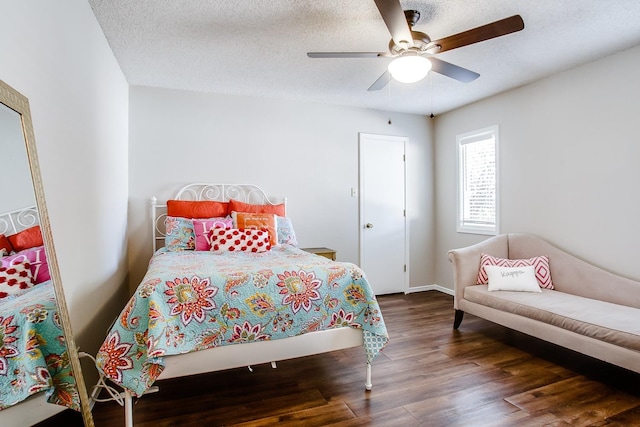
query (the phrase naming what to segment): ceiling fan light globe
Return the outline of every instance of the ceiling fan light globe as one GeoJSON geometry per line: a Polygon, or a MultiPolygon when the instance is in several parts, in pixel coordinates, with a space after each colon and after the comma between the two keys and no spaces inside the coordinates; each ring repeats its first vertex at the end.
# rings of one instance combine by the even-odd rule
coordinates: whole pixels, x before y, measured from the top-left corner
{"type": "Polygon", "coordinates": [[[420,56],[401,56],[390,62],[388,66],[388,70],[392,77],[396,80],[403,83],[414,83],[426,77],[432,66],[431,62],[427,58],[420,56]]]}

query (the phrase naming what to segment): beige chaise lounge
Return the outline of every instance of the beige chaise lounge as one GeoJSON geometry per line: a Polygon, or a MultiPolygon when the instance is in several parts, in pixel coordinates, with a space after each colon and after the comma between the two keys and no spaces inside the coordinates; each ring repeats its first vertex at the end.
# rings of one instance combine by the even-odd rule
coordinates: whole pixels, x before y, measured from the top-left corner
{"type": "Polygon", "coordinates": [[[465,312],[513,329],[640,373],[640,282],[618,276],[583,261],[534,236],[523,234],[506,234],[493,237],[469,247],[449,251],[449,260],[453,263],[454,277],[454,305],[455,313],[454,328],[458,330],[465,312]],[[505,291],[488,291],[487,285],[476,285],[482,252],[499,258],[524,259],[544,255],[548,256],[552,279],[555,290],[543,289],[541,293],[505,291]]]}

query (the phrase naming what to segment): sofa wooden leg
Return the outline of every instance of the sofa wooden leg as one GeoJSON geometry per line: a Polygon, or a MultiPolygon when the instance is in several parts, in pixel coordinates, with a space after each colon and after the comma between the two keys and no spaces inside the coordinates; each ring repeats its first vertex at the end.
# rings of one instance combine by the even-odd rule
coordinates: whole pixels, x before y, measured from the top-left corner
{"type": "Polygon", "coordinates": [[[464,313],[464,311],[455,309],[454,325],[453,327],[454,329],[458,329],[463,319],[464,313]]]}

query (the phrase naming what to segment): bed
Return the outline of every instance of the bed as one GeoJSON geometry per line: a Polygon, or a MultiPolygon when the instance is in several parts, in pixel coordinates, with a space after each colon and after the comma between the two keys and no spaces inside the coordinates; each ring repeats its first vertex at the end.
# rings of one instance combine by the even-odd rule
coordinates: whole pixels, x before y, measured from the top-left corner
{"type": "Polygon", "coordinates": [[[366,357],[363,363],[366,390],[371,388],[371,363],[389,339],[379,306],[363,272],[354,264],[337,262],[297,249],[291,222],[286,216],[286,201],[274,204],[259,187],[251,185],[191,184],[184,187],[164,206],[152,198],[151,213],[154,253],[144,278],[110,330],[96,357],[98,370],[107,378],[124,388],[126,426],[133,426],[132,396],[140,396],[150,389],[156,380],[266,363],[293,358],[359,346],[364,346],[366,357]],[[203,219],[191,219],[195,236],[189,236],[188,228],[181,228],[188,219],[175,216],[177,203],[182,201],[227,203],[232,221],[231,228],[218,225],[198,233],[198,226],[203,219]],[[248,246],[238,236],[232,237],[240,246],[226,247],[221,242],[236,232],[254,239],[257,232],[266,245],[273,243],[269,250],[241,249],[241,245],[248,246]],[[258,222],[259,227],[250,221],[263,216],[275,219],[276,229],[258,222]],[[209,250],[189,250],[200,245],[203,232],[210,236],[209,250]],[[186,242],[186,248],[176,249],[175,243],[186,242]]]}
{"type": "MultiPolygon", "coordinates": [[[[37,209],[33,206],[22,209],[0,214],[0,407],[3,424],[8,422],[10,408],[28,400],[31,406],[30,413],[39,407],[53,407],[43,411],[54,413],[67,407],[80,411],[80,404],[75,379],[72,373],[52,282],[50,278],[40,230],[37,209]],[[45,400],[59,406],[43,404],[45,400]]],[[[30,417],[22,411],[21,420],[30,417]]]]}

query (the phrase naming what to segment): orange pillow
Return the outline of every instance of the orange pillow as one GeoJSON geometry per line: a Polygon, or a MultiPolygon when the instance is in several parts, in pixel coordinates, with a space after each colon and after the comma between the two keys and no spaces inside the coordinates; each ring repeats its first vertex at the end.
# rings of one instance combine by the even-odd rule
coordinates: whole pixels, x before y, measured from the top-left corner
{"type": "Polygon", "coordinates": [[[39,225],[23,230],[15,234],[7,237],[13,249],[17,252],[34,247],[43,246],[43,241],[40,226],[39,225]]]}
{"type": "Polygon", "coordinates": [[[0,234],[0,250],[4,249],[6,250],[6,254],[10,254],[11,253],[13,249],[11,244],[9,240],[4,234],[0,234]]]}
{"type": "Polygon", "coordinates": [[[228,215],[229,211],[229,203],[216,201],[194,201],[172,200],[167,200],[167,215],[175,217],[192,218],[201,219],[217,217],[224,217],[228,215]]]}
{"type": "Polygon", "coordinates": [[[268,231],[271,244],[272,247],[277,245],[277,232],[275,215],[268,213],[256,213],[232,212],[232,216],[235,224],[235,228],[242,230],[249,229],[265,229],[268,231]]]}
{"type": "Polygon", "coordinates": [[[285,215],[285,203],[274,205],[259,205],[246,203],[232,199],[229,202],[229,212],[236,211],[236,212],[257,213],[266,213],[273,214],[284,217],[285,215]]]}

